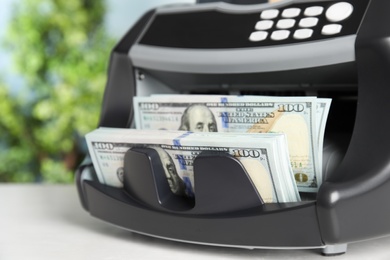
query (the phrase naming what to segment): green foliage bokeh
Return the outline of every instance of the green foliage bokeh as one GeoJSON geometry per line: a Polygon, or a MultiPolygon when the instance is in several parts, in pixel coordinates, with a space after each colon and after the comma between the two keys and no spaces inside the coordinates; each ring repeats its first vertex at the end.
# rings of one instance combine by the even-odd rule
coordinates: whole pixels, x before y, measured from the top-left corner
{"type": "Polygon", "coordinates": [[[97,126],[103,92],[106,79],[106,73],[110,52],[114,45],[114,40],[109,37],[103,25],[105,11],[104,0],[21,0],[14,10],[4,45],[11,52],[14,67],[23,80],[23,86],[16,90],[0,82],[0,182],[29,182],[34,181],[57,182],[72,182],[74,170],[84,155],[83,136],[97,126]]]}

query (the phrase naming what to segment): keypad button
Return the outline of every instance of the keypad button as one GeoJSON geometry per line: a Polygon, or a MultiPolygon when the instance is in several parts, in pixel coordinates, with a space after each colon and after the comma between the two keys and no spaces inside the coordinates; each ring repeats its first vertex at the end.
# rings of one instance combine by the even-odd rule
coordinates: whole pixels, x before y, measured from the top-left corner
{"type": "Polygon", "coordinates": [[[340,2],[335,4],[334,4],[327,9],[326,14],[325,14],[327,19],[331,22],[338,22],[342,21],[346,19],[351,15],[353,11],[353,7],[350,3],[344,2],[340,2]]]}
{"type": "Polygon", "coordinates": [[[274,22],[271,20],[261,20],[263,21],[258,21],[255,26],[255,29],[258,30],[267,30],[271,28],[273,26],[274,22]]]}
{"type": "Polygon", "coordinates": [[[337,34],[341,32],[342,26],[339,24],[329,24],[324,26],[323,27],[321,33],[324,35],[332,35],[337,34]]]}
{"type": "Polygon", "coordinates": [[[277,9],[267,9],[269,10],[265,10],[261,13],[260,18],[263,19],[272,19],[276,18],[279,14],[279,10],[277,9]]]}
{"type": "Polygon", "coordinates": [[[289,9],[285,9],[282,13],[282,17],[287,18],[292,18],[296,17],[300,14],[301,10],[300,8],[287,8],[289,9]]]}
{"type": "Polygon", "coordinates": [[[274,31],[271,35],[271,39],[277,41],[284,40],[288,38],[290,34],[290,31],[288,30],[276,30],[278,31],[274,31]]]}
{"type": "Polygon", "coordinates": [[[262,31],[255,31],[257,32],[252,32],[249,38],[249,40],[253,42],[257,42],[262,41],[266,39],[268,35],[268,32],[262,31]]]}
{"type": "Polygon", "coordinates": [[[319,6],[311,6],[313,7],[309,7],[305,9],[304,14],[306,16],[317,16],[321,15],[324,9],[323,7],[319,6]]]}
{"type": "Polygon", "coordinates": [[[296,39],[300,40],[302,39],[306,39],[311,37],[313,33],[313,30],[311,29],[299,29],[294,32],[293,38],[296,39]]]}
{"type": "Polygon", "coordinates": [[[279,29],[285,29],[292,28],[295,24],[295,20],[293,19],[283,19],[278,21],[276,27],[279,29]]]}
{"type": "Polygon", "coordinates": [[[312,27],[316,26],[318,22],[318,18],[312,17],[307,17],[309,18],[304,18],[300,20],[299,25],[301,27],[312,27]]]}

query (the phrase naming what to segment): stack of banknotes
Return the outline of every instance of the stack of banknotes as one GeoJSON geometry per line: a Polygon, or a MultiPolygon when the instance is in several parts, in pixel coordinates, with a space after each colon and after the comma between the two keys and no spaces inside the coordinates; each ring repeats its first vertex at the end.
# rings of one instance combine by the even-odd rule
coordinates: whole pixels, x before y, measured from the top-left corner
{"type": "Polygon", "coordinates": [[[131,147],[147,147],[157,151],[162,162],[169,186],[173,193],[196,198],[195,175],[192,161],[203,151],[215,151],[227,153],[237,158],[242,164],[260,196],[267,203],[300,201],[300,192],[317,192],[322,182],[322,156],[324,133],[331,102],[330,99],[311,97],[230,96],[214,95],[154,95],[147,97],[135,97],[133,101],[135,117],[135,129],[100,128],[86,135],[90,155],[100,182],[110,186],[123,187],[124,155],[131,147]]]}
{"type": "MultiPolygon", "coordinates": [[[[199,132],[186,132],[174,130],[144,130],[109,128],[100,128],[86,135],[87,144],[94,167],[100,182],[107,185],[117,187],[123,187],[124,161],[125,153],[133,147],[153,148],[159,155],[169,187],[174,194],[191,197],[196,196],[195,178],[193,164],[197,156],[204,151],[214,151],[229,154],[240,161],[254,187],[265,203],[290,202],[300,201],[300,196],[296,186],[291,168],[287,145],[286,135],[277,133],[263,134],[199,132]]],[[[216,192],[218,188],[216,184],[216,192]]]]}
{"type": "Polygon", "coordinates": [[[287,139],[290,163],[295,181],[300,192],[317,192],[322,182],[322,157],[324,133],[331,102],[331,99],[311,97],[280,97],[258,96],[233,96],[211,95],[153,95],[149,97],[134,97],[135,120],[136,128],[144,130],[150,129],[171,130],[180,130],[198,132],[260,133],[284,133],[287,139]]]}

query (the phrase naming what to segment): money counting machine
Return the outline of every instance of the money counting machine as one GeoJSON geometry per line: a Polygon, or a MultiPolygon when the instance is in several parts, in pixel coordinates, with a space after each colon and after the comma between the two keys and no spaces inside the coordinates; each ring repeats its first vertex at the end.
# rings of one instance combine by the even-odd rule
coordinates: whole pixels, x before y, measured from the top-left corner
{"type": "Polygon", "coordinates": [[[385,236],[390,233],[390,140],[390,121],[387,117],[390,110],[390,1],[376,0],[343,1],[325,0],[288,0],[275,3],[245,4],[219,2],[163,7],[149,11],[134,25],[113,50],[110,62],[108,80],[103,101],[99,126],[122,128],[133,127],[132,97],[161,93],[263,95],[314,95],[333,99],[326,130],[323,167],[324,181],[316,194],[302,194],[302,201],[291,203],[264,203],[248,180],[242,166],[237,160],[224,154],[206,153],[199,155],[194,162],[195,181],[197,189],[194,200],[171,195],[156,152],[144,148],[132,149],[125,154],[124,188],[109,187],[98,182],[92,164],[88,158],[81,164],[76,173],[77,186],[82,206],[93,216],[131,231],[160,238],[191,243],[232,247],[289,249],[298,248],[319,248],[325,256],[345,253],[348,243],[385,236]]]}

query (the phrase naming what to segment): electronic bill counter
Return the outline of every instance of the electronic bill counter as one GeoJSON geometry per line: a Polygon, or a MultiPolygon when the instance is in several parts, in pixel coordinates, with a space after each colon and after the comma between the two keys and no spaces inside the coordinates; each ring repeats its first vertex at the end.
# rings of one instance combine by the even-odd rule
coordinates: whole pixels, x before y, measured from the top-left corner
{"type": "Polygon", "coordinates": [[[134,127],[132,97],[161,93],[308,96],[329,97],[333,100],[326,128],[323,169],[323,183],[318,192],[312,196],[303,194],[301,203],[263,203],[256,198],[239,162],[223,154],[200,154],[194,162],[197,190],[194,203],[172,195],[167,189],[167,181],[161,178],[161,168],[156,159],[156,154],[146,149],[127,152],[125,159],[125,188],[109,187],[98,183],[92,163],[87,159],[80,165],[76,175],[81,204],[91,215],[134,232],[166,239],[201,244],[248,248],[321,248],[324,255],[345,253],[348,243],[390,235],[390,119],[390,15],[390,1],[378,0],[341,1],[327,0],[286,0],[271,4],[237,4],[218,2],[161,7],[144,14],[115,47],[111,56],[108,79],[103,102],[99,126],[122,128],[134,127]],[[131,171],[133,185],[126,185],[126,176],[131,171]],[[218,190],[212,183],[222,175],[225,182],[218,182],[218,190]],[[235,186],[235,193],[228,192],[235,186]],[[131,191],[132,186],[141,187],[131,191]]]}

